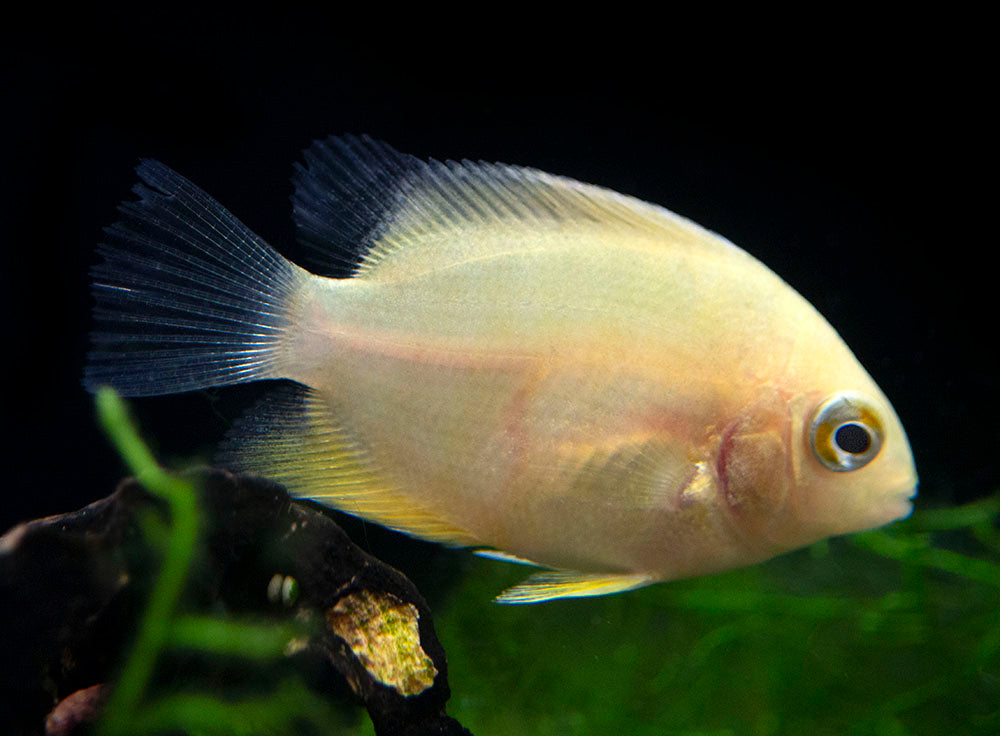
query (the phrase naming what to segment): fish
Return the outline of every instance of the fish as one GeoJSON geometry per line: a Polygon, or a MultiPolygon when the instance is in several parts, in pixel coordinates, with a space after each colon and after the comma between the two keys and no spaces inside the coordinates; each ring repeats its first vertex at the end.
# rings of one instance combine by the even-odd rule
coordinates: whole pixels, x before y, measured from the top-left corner
{"type": "Polygon", "coordinates": [[[92,269],[95,327],[83,383],[92,391],[108,384],[127,397],[161,395],[273,379],[275,391],[236,425],[221,447],[225,467],[274,479],[291,493],[403,533],[539,569],[495,599],[509,605],[600,595],[751,565],[829,537],[885,525],[910,514],[918,480],[910,445],[895,409],[838,334],[810,303],[756,258],[722,237],[656,204],[535,169],[487,162],[422,160],[365,136],[340,136],[314,142],[294,169],[293,219],[312,270],[291,263],[197,186],[157,161],[141,160],[134,194],[98,249],[102,261],[92,269]]]}

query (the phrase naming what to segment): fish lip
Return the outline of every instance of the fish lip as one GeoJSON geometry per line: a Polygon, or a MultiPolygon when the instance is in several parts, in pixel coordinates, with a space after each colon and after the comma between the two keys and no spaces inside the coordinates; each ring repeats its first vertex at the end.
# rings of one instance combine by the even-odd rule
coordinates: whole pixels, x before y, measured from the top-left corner
{"type": "Polygon", "coordinates": [[[887,496],[887,502],[886,507],[889,511],[892,521],[898,521],[907,518],[912,514],[914,509],[912,501],[918,494],[918,483],[915,479],[899,486],[903,489],[887,496]]]}
{"type": "Polygon", "coordinates": [[[891,497],[908,500],[912,500],[918,495],[919,487],[919,479],[914,473],[909,472],[900,480],[891,484],[892,491],[886,494],[891,497]]]}

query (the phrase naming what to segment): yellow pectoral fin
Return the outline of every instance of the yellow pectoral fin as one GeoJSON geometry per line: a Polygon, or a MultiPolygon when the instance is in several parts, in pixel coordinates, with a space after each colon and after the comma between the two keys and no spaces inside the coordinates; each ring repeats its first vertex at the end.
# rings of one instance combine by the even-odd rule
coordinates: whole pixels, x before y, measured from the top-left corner
{"type": "Polygon", "coordinates": [[[496,598],[495,602],[505,604],[523,604],[536,603],[563,598],[601,596],[640,588],[655,582],[652,578],[644,574],[583,573],[564,570],[553,570],[535,574],[522,583],[506,590],[496,598]]]}

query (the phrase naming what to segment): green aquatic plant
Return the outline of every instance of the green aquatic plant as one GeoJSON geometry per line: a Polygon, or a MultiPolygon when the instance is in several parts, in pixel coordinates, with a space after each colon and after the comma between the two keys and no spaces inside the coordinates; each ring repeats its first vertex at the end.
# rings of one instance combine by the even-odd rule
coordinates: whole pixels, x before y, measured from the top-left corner
{"type": "Polygon", "coordinates": [[[540,608],[484,607],[481,601],[515,574],[489,561],[474,560],[460,587],[436,612],[440,637],[449,654],[453,714],[477,734],[607,734],[699,736],[888,734],[892,736],[951,734],[994,736],[1000,732],[1000,494],[956,508],[924,511],[887,528],[828,541],[758,566],[709,577],[663,584],[622,596],[552,603],[540,608]]]}
{"type": "MultiPolygon", "coordinates": [[[[522,570],[455,550],[420,559],[418,577],[435,580],[435,565],[446,566],[454,587],[441,587],[434,602],[436,628],[448,654],[452,697],[448,711],[477,734],[696,736],[862,735],[917,736],[940,734],[996,736],[1000,729],[1000,493],[956,508],[921,510],[907,520],[882,529],[823,542],[762,565],[713,576],[658,585],[625,595],[551,602],[540,606],[496,606],[489,602],[498,590],[517,582],[522,570]]],[[[337,734],[371,734],[371,723],[341,719],[295,678],[280,681],[262,696],[235,700],[210,691],[151,695],[150,681],[160,655],[182,649],[264,663],[280,658],[295,630],[178,612],[178,602],[198,537],[197,495],[189,484],[162,472],[132,428],[117,397],[101,393],[102,419],[134,474],[171,507],[170,528],[142,527],[149,539],[162,539],[162,571],[103,725],[105,735],[181,731],[193,734],[271,733],[290,730],[290,714],[338,725],[337,734]],[[179,561],[167,566],[172,548],[179,561]]],[[[275,595],[295,587],[276,579],[275,595]]]]}
{"type": "MultiPolygon", "coordinates": [[[[293,722],[305,722],[325,732],[341,719],[329,704],[308,689],[298,677],[286,677],[270,692],[258,697],[230,699],[211,692],[172,693],[151,698],[151,684],[158,661],[166,651],[185,651],[266,663],[278,661],[309,633],[300,625],[254,622],[179,612],[179,602],[195,558],[201,525],[197,489],[192,483],[163,471],[143,442],[122,401],[113,390],[105,388],[97,393],[97,406],[100,423],[133,475],[150,493],[167,503],[170,523],[166,529],[152,516],[146,516],[141,524],[146,537],[162,548],[161,567],[139,624],[138,633],[111,694],[99,728],[100,736],[122,736],[135,733],[242,734],[270,734],[291,732],[293,722]]],[[[288,595],[295,586],[284,584],[288,595]]]]}

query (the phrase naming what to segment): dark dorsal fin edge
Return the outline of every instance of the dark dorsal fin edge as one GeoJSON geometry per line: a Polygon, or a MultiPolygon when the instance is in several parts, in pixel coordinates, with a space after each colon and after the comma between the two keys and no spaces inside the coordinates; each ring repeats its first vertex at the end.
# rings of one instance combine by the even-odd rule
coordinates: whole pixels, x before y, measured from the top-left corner
{"type": "Polygon", "coordinates": [[[492,227],[532,231],[563,226],[568,223],[646,232],[676,243],[729,249],[732,245],[695,224],[660,207],[605,189],[528,168],[471,161],[423,161],[366,136],[335,136],[316,142],[304,152],[304,164],[295,165],[293,207],[300,238],[323,275],[346,276],[374,266],[397,248],[408,247],[416,241],[457,235],[477,228],[492,227]]]}

